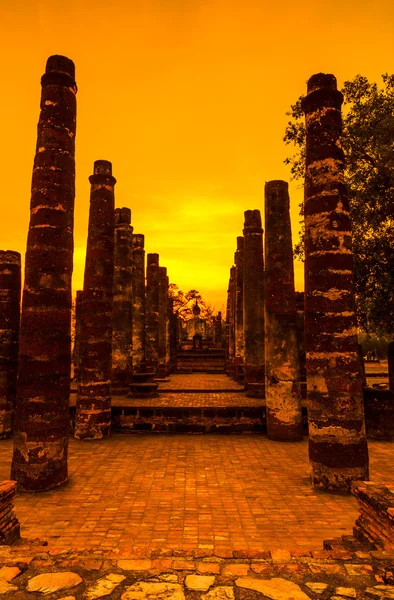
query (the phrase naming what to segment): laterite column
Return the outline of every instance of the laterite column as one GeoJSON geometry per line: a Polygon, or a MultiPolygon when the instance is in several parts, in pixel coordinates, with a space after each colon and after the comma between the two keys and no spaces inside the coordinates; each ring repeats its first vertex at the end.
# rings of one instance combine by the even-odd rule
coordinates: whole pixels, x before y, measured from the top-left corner
{"type": "Polygon", "coordinates": [[[114,187],[117,181],[112,175],[112,163],[105,160],[99,160],[94,162],[94,173],[89,178],[91,185],[89,220],[80,331],[80,368],[77,395],[75,427],[75,438],[80,439],[99,439],[110,436],[111,418],[111,379],[112,357],[112,320],[114,269],[114,187]]]}
{"type": "Polygon", "coordinates": [[[240,235],[237,239],[237,249],[234,257],[235,267],[235,313],[234,317],[235,337],[235,374],[236,380],[242,382],[244,375],[244,339],[243,316],[243,288],[244,266],[244,238],[240,235]]]}
{"type": "Polygon", "coordinates": [[[131,210],[126,207],[115,209],[114,252],[114,285],[113,289],[112,338],[112,394],[124,394],[128,393],[131,380],[132,368],[132,246],[133,227],[131,225],[131,210]]]}
{"type": "Polygon", "coordinates": [[[159,267],[159,312],[158,316],[159,320],[158,325],[158,371],[159,377],[164,378],[168,375],[167,339],[167,332],[168,294],[168,280],[166,267],[159,267]]]}
{"type": "Polygon", "coordinates": [[[79,289],[76,293],[75,302],[75,331],[74,338],[73,359],[74,377],[74,381],[78,381],[79,374],[80,356],[79,341],[80,343],[80,333],[81,317],[82,305],[83,291],[79,289]]]}
{"type": "Polygon", "coordinates": [[[388,365],[389,385],[389,390],[394,391],[394,341],[391,341],[388,345],[388,365]]]}
{"type": "Polygon", "coordinates": [[[14,414],[16,395],[20,319],[21,275],[21,253],[9,250],[0,250],[0,439],[11,437],[13,429],[14,414]]]}
{"type": "Polygon", "coordinates": [[[306,117],[306,164],[304,212],[305,218],[305,341],[308,395],[309,451],[313,485],[331,492],[349,493],[352,480],[368,480],[368,452],[365,429],[361,367],[359,358],[355,312],[353,272],[352,237],[347,188],[344,182],[344,155],[340,142],[342,128],[341,109],[343,95],[337,88],[336,78],[330,74],[319,73],[309,78],[306,95],[301,105],[306,117]]]}
{"type": "Polygon", "coordinates": [[[133,373],[141,373],[145,368],[145,262],[144,235],[140,234],[133,234],[132,239],[132,369],[133,373]]]}
{"type": "Polygon", "coordinates": [[[235,377],[235,300],[236,296],[235,283],[236,269],[233,265],[230,270],[230,277],[228,291],[228,366],[226,370],[228,375],[231,377],[235,377]]]}
{"type": "Polygon", "coordinates": [[[300,374],[297,334],[297,314],[294,281],[294,272],[290,212],[290,203],[287,182],[278,180],[265,183],[265,359],[266,381],[265,393],[266,399],[267,433],[269,438],[278,441],[299,441],[303,439],[301,399],[299,382],[300,374]]]}
{"type": "Polygon", "coordinates": [[[264,397],[265,381],[265,346],[264,323],[264,270],[263,247],[263,231],[261,221],[261,215],[259,210],[249,210],[244,213],[245,217],[243,234],[244,238],[244,354],[245,358],[244,381],[247,395],[258,397],[264,397]]]}
{"type": "Polygon", "coordinates": [[[160,291],[159,293],[160,280],[159,254],[152,253],[147,255],[146,313],[146,363],[148,368],[157,375],[158,371],[159,335],[159,301],[160,291]]]}
{"type": "Polygon", "coordinates": [[[71,360],[71,280],[73,268],[73,230],[75,187],[76,84],[74,62],[63,56],[53,55],[47,61],[45,74],[41,78],[41,109],[37,132],[37,140],[32,179],[29,227],[25,260],[25,277],[22,304],[18,372],[18,381],[14,428],[14,448],[10,478],[17,481],[19,490],[38,492],[49,490],[66,482],[68,477],[67,467],[71,360]]]}

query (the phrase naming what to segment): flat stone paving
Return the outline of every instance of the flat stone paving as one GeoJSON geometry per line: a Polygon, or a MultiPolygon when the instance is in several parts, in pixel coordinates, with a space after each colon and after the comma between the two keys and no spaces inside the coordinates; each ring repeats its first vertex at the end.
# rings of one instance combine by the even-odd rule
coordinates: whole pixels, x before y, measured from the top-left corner
{"type": "MultiPolygon", "coordinates": [[[[240,436],[204,436],[170,435],[162,436],[114,434],[108,439],[97,441],[82,441],[71,438],[69,449],[69,482],[64,488],[37,494],[17,494],[15,508],[23,537],[48,539],[49,547],[56,551],[87,548],[122,550],[134,549],[147,556],[155,549],[189,550],[206,549],[224,553],[234,550],[305,549],[322,549],[322,540],[351,533],[358,511],[354,497],[331,495],[311,489],[308,476],[307,439],[299,443],[283,443],[271,441],[262,435],[240,436]]],[[[369,441],[371,481],[387,483],[394,482],[393,442],[369,441]]],[[[12,440],[1,440],[0,445],[0,480],[8,479],[12,452],[12,440]]]]}

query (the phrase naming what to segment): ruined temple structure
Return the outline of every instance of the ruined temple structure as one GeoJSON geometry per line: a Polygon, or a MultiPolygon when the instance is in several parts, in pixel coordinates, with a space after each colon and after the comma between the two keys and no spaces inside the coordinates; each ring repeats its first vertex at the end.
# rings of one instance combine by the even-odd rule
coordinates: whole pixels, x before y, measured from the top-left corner
{"type": "Polygon", "coordinates": [[[132,239],[132,340],[132,373],[142,373],[145,368],[145,262],[144,235],[140,234],[133,234],[132,239]]]}
{"type": "Polygon", "coordinates": [[[160,293],[160,277],[159,254],[155,253],[147,254],[146,297],[146,326],[145,330],[146,340],[146,368],[157,375],[158,371],[159,345],[159,327],[160,293]]]}
{"type": "Polygon", "coordinates": [[[344,181],[344,155],[339,138],[342,129],[341,110],[343,95],[337,88],[336,78],[330,74],[319,73],[309,78],[306,95],[301,104],[306,120],[306,165],[304,210],[305,220],[305,342],[308,394],[309,452],[313,485],[331,492],[349,493],[352,480],[368,480],[368,452],[365,429],[362,380],[357,337],[354,296],[352,241],[348,194],[344,181]]]}
{"type": "Polygon", "coordinates": [[[237,249],[234,256],[235,268],[235,307],[234,311],[235,351],[234,361],[235,373],[235,377],[237,381],[242,382],[244,377],[244,339],[243,316],[243,290],[244,268],[244,238],[240,235],[237,239],[237,249]]]}
{"type": "Polygon", "coordinates": [[[389,385],[389,389],[390,391],[394,391],[394,341],[391,341],[388,345],[388,367],[389,385]]]}
{"type": "Polygon", "coordinates": [[[132,292],[132,256],[133,250],[132,246],[133,228],[131,224],[131,210],[126,207],[115,209],[114,222],[114,272],[113,295],[112,332],[112,394],[123,394],[128,393],[132,372],[132,311],[133,307],[132,292]]]}
{"type": "Polygon", "coordinates": [[[269,438],[282,441],[300,441],[303,437],[300,383],[299,353],[297,335],[297,313],[294,280],[294,272],[290,212],[290,202],[287,182],[278,180],[265,183],[265,359],[266,381],[265,395],[266,399],[267,431],[269,438]]]}
{"type": "Polygon", "coordinates": [[[0,250],[0,257],[0,439],[11,437],[13,428],[14,410],[16,395],[20,316],[21,274],[21,254],[11,250],[0,250]]]}
{"type": "Polygon", "coordinates": [[[80,360],[75,423],[75,438],[80,439],[99,439],[110,435],[111,421],[111,378],[112,356],[112,320],[114,269],[114,188],[116,181],[112,174],[112,164],[105,160],[97,160],[94,164],[94,172],[89,178],[91,186],[89,219],[83,295],[81,315],[79,348],[80,352],[80,360]]]}
{"type": "Polygon", "coordinates": [[[169,331],[168,326],[168,297],[169,281],[166,267],[159,266],[159,298],[158,331],[158,376],[161,378],[165,378],[169,373],[169,339],[168,335],[169,331]]]}
{"type": "Polygon", "coordinates": [[[226,326],[226,372],[229,377],[234,377],[235,373],[235,305],[236,291],[235,287],[236,267],[232,266],[230,269],[230,275],[227,293],[227,303],[226,326]]]}
{"type": "Polygon", "coordinates": [[[264,322],[264,269],[263,246],[263,231],[261,221],[261,215],[259,210],[249,210],[244,213],[245,217],[243,234],[244,238],[244,288],[243,299],[244,313],[243,317],[244,329],[244,382],[247,395],[258,397],[264,397],[265,391],[265,345],[264,322]]]}
{"type": "Polygon", "coordinates": [[[41,108],[37,131],[37,143],[32,176],[30,218],[25,261],[25,277],[22,304],[19,351],[18,380],[14,428],[14,447],[10,478],[17,481],[19,490],[38,492],[49,490],[65,483],[68,477],[67,469],[71,354],[71,279],[73,268],[73,231],[75,184],[76,85],[74,62],[63,56],[55,55],[48,58],[45,72],[41,79],[41,108]]]}
{"type": "Polygon", "coordinates": [[[75,329],[74,336],[73,361],[73,377],[74,381],[78,381],[79,374],[80,354],[79,346],[80,338],[81,312],[82,306],[83,291],[79,290],[76,292],[75,303],[75,329]]]}

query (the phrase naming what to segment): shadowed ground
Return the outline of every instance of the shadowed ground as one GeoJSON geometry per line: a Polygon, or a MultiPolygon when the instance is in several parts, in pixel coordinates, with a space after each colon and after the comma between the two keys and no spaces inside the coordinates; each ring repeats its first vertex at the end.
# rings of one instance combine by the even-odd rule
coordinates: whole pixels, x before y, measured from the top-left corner
{"type": "MultiPolygon", "coordinates": [[[[71,438],[69,450],[69,483],[63,489],[37,494],[17,494],[15,510],[21,524],[22,536],[47,538],[50,546],[59,550],[73,548],[174,549],[194,549],[198,548],[263,550],[275,548],[290,549],[322,548],[322,540],[351,533],[358,512],[355,499],[313,491],[309,482],[306,437],[302,443],[283,443],[270,441],[263,435],[238,436],[216,435],[191,436],[183,435],[168,435],[164,436],[113,434],[111,438],[99,441],[79,441],[71,438]]],[[[394,482],[393,442],[370,441],[369,445],[371,464],[371,481],[394,482]]],[[[8,479],[12,452],[12,440],[1,440],[0,445],[0,480],[8,479]]]]}

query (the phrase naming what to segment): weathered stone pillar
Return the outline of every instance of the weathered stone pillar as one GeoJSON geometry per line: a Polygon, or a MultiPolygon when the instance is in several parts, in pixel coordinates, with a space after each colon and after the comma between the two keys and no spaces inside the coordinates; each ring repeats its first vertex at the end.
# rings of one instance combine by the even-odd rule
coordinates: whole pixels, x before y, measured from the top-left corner
{"type": "Polygon", "coordinates": [[[230,270],[230,277],[228,291],[228,360],[226,368],[226,373],[231,377],[235,377],[235,304],[236,294],[235,283],[236,269],[233,265],[230,270]]]}
{"type": "Polygon", "coordinates": [[[158,371],[159,334],[159,297],[160,277],[159,254],[153,253],[147,255],[146,300],[146,361],[147,367],[157,375],[158,371]]]}
{"type": "Polygon", "coordinates": [[[297,340],[299,357],[300,373],[300,391],[302,400],[306,400],[307,396],[306,387],[306,360],[304,340],[304,292],[295,292],[296,299],[297,317],[297,340]]]}
{"type": "Polygon", "coordinates": [[[244,267],[244,238],[240,235],[237,239],[237,249],[234,257],[235,267],[235,326],[235,378],[242,383],[244,375],[244,338],[243,315],[243,289],[244,267]]]}
{"type": "Polygon", "coordinates": [[[168,307],[169,329],[169,345],[170,367],[170,373],[175,373],[177,369],[177,358],[178,342],[177,338],[178,332],[178,316],[176,312],[174,312],[174,299],[170,297],[168,299],[168,307]]]}
{"type": "Polygon", "coordinates": [[[266,380],[265,394],[266,398],[267,432],[269,438],[280,441],[299,441],[303,439],[301,398],[299,380],[300,375],[297,336],[297,314],[294,281],[294,271],[290,213],[290,203],[287,182],[278,180],[265,183],[265,358],[266,380]]]}
{"type": "Polygon", "coordinates": [[[389,390],[394,391],[394,341],[391,341],[388,345],[388,365],[389,385],[389,390]]]}
{"type": "Polygon", "coordinates": [[[145,367],[145,262],[144,235],[140,234],[133,234],[132,239],[132,369],[133,373],[140,373],[144,371],[145,367]]]}
{"type": "Polygon", "coordinates": [[[132,371],[132,250],[133,227],[131,225],[131,212],[129,208],[124,207],[115,209],[114,252],[114,285],[113,289],[112,338],[112,394],[128,394],[132,371]]]}
{"type": "Polygon", "coordinates": [[[223,344],[222,343],[222,315],[221,311],[219,311],[215,318],[214,325],[214,343],[216,348],[222,348],[223,344]]]}
{"type": "Polygon", "coordinates": [[[80,356],[80,346],[79,348],[80,338],[81,316],[82,307],[83,291],[79,289],[76,293],[75,302],[75,327],[74,342],[73,357],[74,377],[74,381],[78,381],[79,374],[80,356]]]}
{"type": "Polygon", "coordinates": [[[91,185],[89,220],[80,334],[80,371],[77,392],[75,431],[74,435],[78,439],[99,439],[110,436],[111,418],[111,379],[112,357],[112,323],[114,264],[114,187],[117,181],[112,175],[112,164],[105,160],[99,160],[94,162],[94,173],[89,178],[91,185]]]}
{"type": "Polygon", "coordinates": [[[335,76],[319,73],[309,78],[307,93],[301,105],[306,117],[306,166],[304,211],[305,219],[305,342],[308,396],[309,449],[313,485],[331,492],[349,493],[352,480],[368,480],[368,451],[365,430],[362,380],[357,337],[354,297],[352,239],[347,189],[344,183],[344,154],[340,144],[342,93],[338,91],[335,76]]]}
{"type": "Polygon", "coordinates": [[[75,181],[76,84],[74,63],[66,57],[55,55],[48,58],[45,74],[41,78],[41,109],[37,132],[37,141],[32,178],[30,219],[25,262],[25,275],[22,306],[18,370],[18,381],[14,428],[14,448],[10,478],[17,481],[19,490],[39,492],[54,488],[68,481],[67,467],[71,357],[71,279],[73,267],[73,233],[75,181]]]}
{"type": "Polygon", "coordinates": [[[169,281],[168,283],[167,271],[166,267],[159,267],[159,298],[158,331],[158,371],[159,377],[164,378],[168,375],[167,344],[167,333],[168,293],[169,281]]]}
{"type": "Polygon", "coordinates": [[[265,347],[264,324],[264,270],[263,247],[263,230],[261,224],[260,210],[249,210],[244,213],[245,219],[243,232],[244,236],[244,350],[245,362],[244,381],[247,394],[259,397],[264,397],[265,379],[265,347]]]}
{"type": "Polygon", "coordinates": [[[21,275],[21,253],[9,250],[0,250],[0,439],[11,438],[13,427],[16,393],[19,339],[20,317],[21,275]]]}

